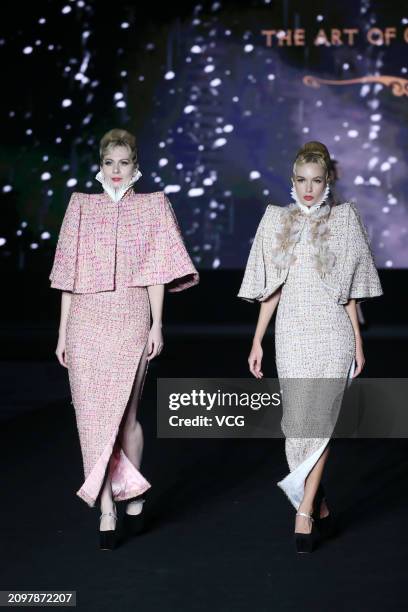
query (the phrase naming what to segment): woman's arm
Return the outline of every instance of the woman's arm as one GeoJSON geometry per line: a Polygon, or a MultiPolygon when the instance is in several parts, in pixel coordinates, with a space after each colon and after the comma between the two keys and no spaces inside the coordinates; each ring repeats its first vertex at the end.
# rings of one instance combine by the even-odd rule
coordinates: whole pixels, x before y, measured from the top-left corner
{"type": "Polygon", "coordinates": [[[262,378],[263,374],[260,368],[262,363],[263,351],[261,345],[264,336],[281,296],[281,287],[266,300],[261,303],[258,319],[253,341],[251,352],[248,359],[249,368],[252,374],[257,378],[262,378]]]}
{"type": "Polygon", "coordinates": [[[61,300],[61,310],[59,330],[59,334],[66,334],[66,326],[69,312],[71,303],[72,293],[66,291],[62,291],[61,300]]]}
{"type": "Polygon", "coordinates": [[[148,340],[148,360],[150,360],[160,353],[163,347],[162,324],[162,319],[164,296],[164,284],[152,285],[147,287],[150,304],[152,319],[152,324],[148,340]]]}
{"type": "Polygon", "coordinates": [[[357,311],[356,303],[356,299],[350,299],[348,303],[344,306],[350,318],[353,328],[355,337],[356,345],[356,369],[354,373],[353,378],[354,378],[360,374],[365,364],[365,359],[363,349],[363,345],[360,328],[357,311]]]}
{"type": "Polygon", "coordinates": [[[72,295],[71,292],[62,291],[61,296],[61,307],[60,318],[59,331],[58,342],[57,347],[55,352],[59,361],[62,366],[67,367],[66,354],[65,355],[66,333],[66,329],[67,321],[71,303],[71,299],[72,295]]]}

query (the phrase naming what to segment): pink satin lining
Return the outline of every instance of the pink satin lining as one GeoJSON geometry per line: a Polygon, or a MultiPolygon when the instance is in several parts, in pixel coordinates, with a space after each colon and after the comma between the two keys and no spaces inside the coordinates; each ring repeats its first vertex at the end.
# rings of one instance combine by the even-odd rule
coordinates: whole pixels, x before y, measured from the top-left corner
{"type": "Polygon", "coordinates": [[[110,439],[101,456],[80,489],[76,493],[79,497],[85,501],[89,506],[93,507],[101,489],[105,475],[107,465],[111,456],[110,472],[113,497],[115,501],[122,501],[140,495],[152,486],[141,474],[130,461],[119,444],[114,444],[118,434],[118,428],[110,439]]]}

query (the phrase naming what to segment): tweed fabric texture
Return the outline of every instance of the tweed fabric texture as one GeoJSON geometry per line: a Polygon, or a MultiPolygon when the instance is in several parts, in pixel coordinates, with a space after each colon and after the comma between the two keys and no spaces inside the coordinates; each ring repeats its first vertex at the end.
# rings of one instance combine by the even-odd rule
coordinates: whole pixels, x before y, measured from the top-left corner
{"type": "MultiPolygon", "coordinates": [[[[349,202],[330,207],[328,218],[325,224],[329,233],[326,242],[328,249],[334,256],[335,262],[330,272],[320,277],[322,284],[334,301],[344,305],[353,297],[359,302],[369,298],[382,295],[382,290],[371,249],[366,229],[355,205],[349,202]]],[[[285,207],[268,205],[257,230],[250,252],[243,280],[238,296],[249,301],[264,301],[285,282],[290,266],[290,256],[306,225],[310,228],[320,210],[306,216],[295,203],[285,207]],[[289,215],[294,217],[297,226],[292,239],[288,242],[284,260],[286,265],[279,267],[274,263],[276,256],[275,251],[281,246],[281,235],[289,215]]]]}
{"type": "Polygon", "coordinates": [[[355,337],[351,321],[344,306],[349,298],[365,298],[383,294],[370,249],[366,231],[354,207],[346,203],[332,208],[325,222],[328,227],[327,243],[335,258],[334,268],[323,276],[316,259],[316,212],[306,216],[299,207],[296,216],[298,227],[295,241],[290,246],[291,264],[281,269],[274,264],[274,249],[279,240],[286,214],[295,210],[292,206],[281,209],[275,206],[269,206],[262,220],[252,247],[239,296],[246,299],[263,301],[282,286],[276,314],[275,329],[275,349],[277,370],[282,389],[283,405],[282,429],[285,436],[285,447],[290,473],[278,484],[297,510],[303,498],[305,479],[328,444],[337,419],[348,376],[354,365],[355,337]]]}
{"type": "Polygon", "coordinates": [[[119,429],[127,409],[134,381],[150,331],[150,306],[147,285],[170,283],[173,290],[180,290],[198,282],[198,276],[185,248],[174,215],[162,193],[137,195],[127,193],[117,204],[102,194],[89,197],[84,194],[73,194],[61,230],[52,273],[53,286],[67,290],[74,288],[82,290],[72,292],[66,330],[66,354],[70,386],[81,447],[85,480],[76,494],[90,506],[94,506],[100,492],[109,462],[113,496],[116,501],[129,499],[146,491],[151,485],[129,460],[121,446],[119,429]],[[143,221],[139,232],[136,222],[143,221]],[[107,285],[113,290],[99,290],[107,285]],[[131,284],[137,278],[140,285],[131,284]],[[138,257],[145,257],[142,264],[138,257]]]}
{"type": "Polygon", "coordinates": [[[51,287],[76,293],[91,293],[114,290],[118,225],[120,212],[124,236],[127,265],[124,282],[129,286],[146,286],[164,283],[169,291],[179,291],[198,283],[199,277],[186,249],[171,203],[164,192],[136,194],[130,188],[116,204],[106,193],[96,194],[73,193],[64,217],[56,249],[53,267],[50,274],[51,287]]]}

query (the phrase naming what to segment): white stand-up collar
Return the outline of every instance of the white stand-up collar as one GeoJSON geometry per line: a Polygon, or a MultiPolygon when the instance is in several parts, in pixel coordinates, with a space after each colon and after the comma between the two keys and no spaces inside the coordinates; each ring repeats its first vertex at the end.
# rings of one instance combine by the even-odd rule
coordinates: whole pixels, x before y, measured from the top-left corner
{"type": "Polygon", "coordinates": [[[132,185],[143,175],[137,167],[128,183],[117,188],[114,187],[105,180],[104,176],[102,171],[99,171],[95,177],[95,179],[101,183],[105,192],[109,195],[112,200],[116,203],[119,201],[129,188],[132,185]]]}
{"type": "Polygon", "coordinates": [[[320,200],[316,203],[309,207],[301,202],[300,201],[297,195],[294,185],[292,185],[291,196],[296,203],[299,207],[306,215],[310,215],[320,207],[326,200],[330,192],[330,188],[328,183],[324,192],[320,200]]]}

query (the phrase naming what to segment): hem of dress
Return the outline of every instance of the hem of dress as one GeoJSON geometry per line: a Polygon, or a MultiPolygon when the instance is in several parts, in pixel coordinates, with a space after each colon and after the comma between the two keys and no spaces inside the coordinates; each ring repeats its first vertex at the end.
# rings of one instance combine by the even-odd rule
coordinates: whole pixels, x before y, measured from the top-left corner
{"type": "MultiPolygon", "coordinates": [[[[126,494],[121,495],[113,496],[113,501],[125,501],[132,498],[140,495],[150,489],[152,485],[149,482],[147,486],[141,489],[135,489],[126,494]]],[[[75,494],[84,501],[91,507],[95,507],[96,503],[96,499],[94,499],[86,493],[79,490],[75,494]]]]}
{"type": "Polygon", "coordinates": [[[148,482],[148,486],[146,486],[141,489],[136,489],[132,490],[125,494],[114,495],[113,497],[114,501],[125,501],[134,497],[141,495],[151,488],[153,486],[149,483],[148,482]]]}
{"type": "Polygon", "coordinates": [[[304,496],[304,486],[306,478],[324,451],[330,440],[329,437],[317,450],[304,461],[294,470],[288,474],[285,478],[277,483],[277,485],[285,494],[297,511],[304,496]]]}
{"type": "MultiPolygon", "coordinates": [[[[117,466],[120,462],[121,453],[123,453],[124,461],[130,463],[130,468],[136,471],[137,475],[141,480],[141,486],[138,488],[133,488],[128,492],[123,492],[123,488],[120,492],[114,492],[114,486],[112,486],[112,499],[115,501],[123,501],[139,495],[143,493],[151,487],[151,485],[128,459],[121,446],[118,447],[118,458],[113,469],[110,463],[113,455],[115,452],[115,447],[120,428],[133,388],[134,382],[138,373],[141,360],[147,346],[148,340],[146,342],[141,352],[135,368],[129,393],[126,401],[125,408],[120,417],[119,423],[115,431],[106,445],[99,458],[82,485],[76,494],[91,507],[94,507],[100,493],[107,469],[111,468],[111,476],[114,474],[117,466]],[[92,481],[96,477],[95,473],[99,468],[98,464],[102,461],[106,453],[106,449],[110,449],[101,481],[98,491],[95,496],[89,495],[85,490],[87,482],[92,481]]],[[[149,364],[149,360],[147,360],[145,373],[141,383],[139,398],[141,398],[149,364]]]]}
{"type": "MultiPolygon", "coordinates": [[[[304,496],[304,487],[305,481],[310,472],[321,456],[331,439],[330,437],[324,440],[326,441],[314,453],[307,458],[283,479],[276,484],[285,494],[297,511],[304,496]],[[303,473],[304,475],[302,479],[299,478],[303,473]]],[[[352,382],[356,364],[354,356],[349,368],[346,380],[346,387],[350,386],[352,382]]]]}
{"type": "Polygon", "coordinates": [[[126,485],[115,492],[115,485],[112,479],[112,499],[116,501],[122,501],[143,493],[151,487],[151,485],[128,459],[121,446],[117,446],[117,458],[112,469],[111,461],[112,457],[115,453],[115,446],[119,431],[119,426],[112,436],[97,462],[80,488],[75,494],[85,501],[90,507],[94,507],[99,496],[105,477],[107,469],[110,469],[111,480],[115,472],[117,467],[121,461],[129,464],[129,469],[136,472],[135,479],[140,479],[140,486],[136,486],[134,482],[130,491],[126,489],[126,485]],[[100,480],[100,485],[94,495],[89,494],[86,489],[90,486],[89,483],[100,480]],[[100,473],[100,463],[105,463],[105,468],[100,473]],[[107,455],[107,461],[105,461],[104,455],[107,455]],[[120,457],[123,452],[123,458],[120,457]]]}

